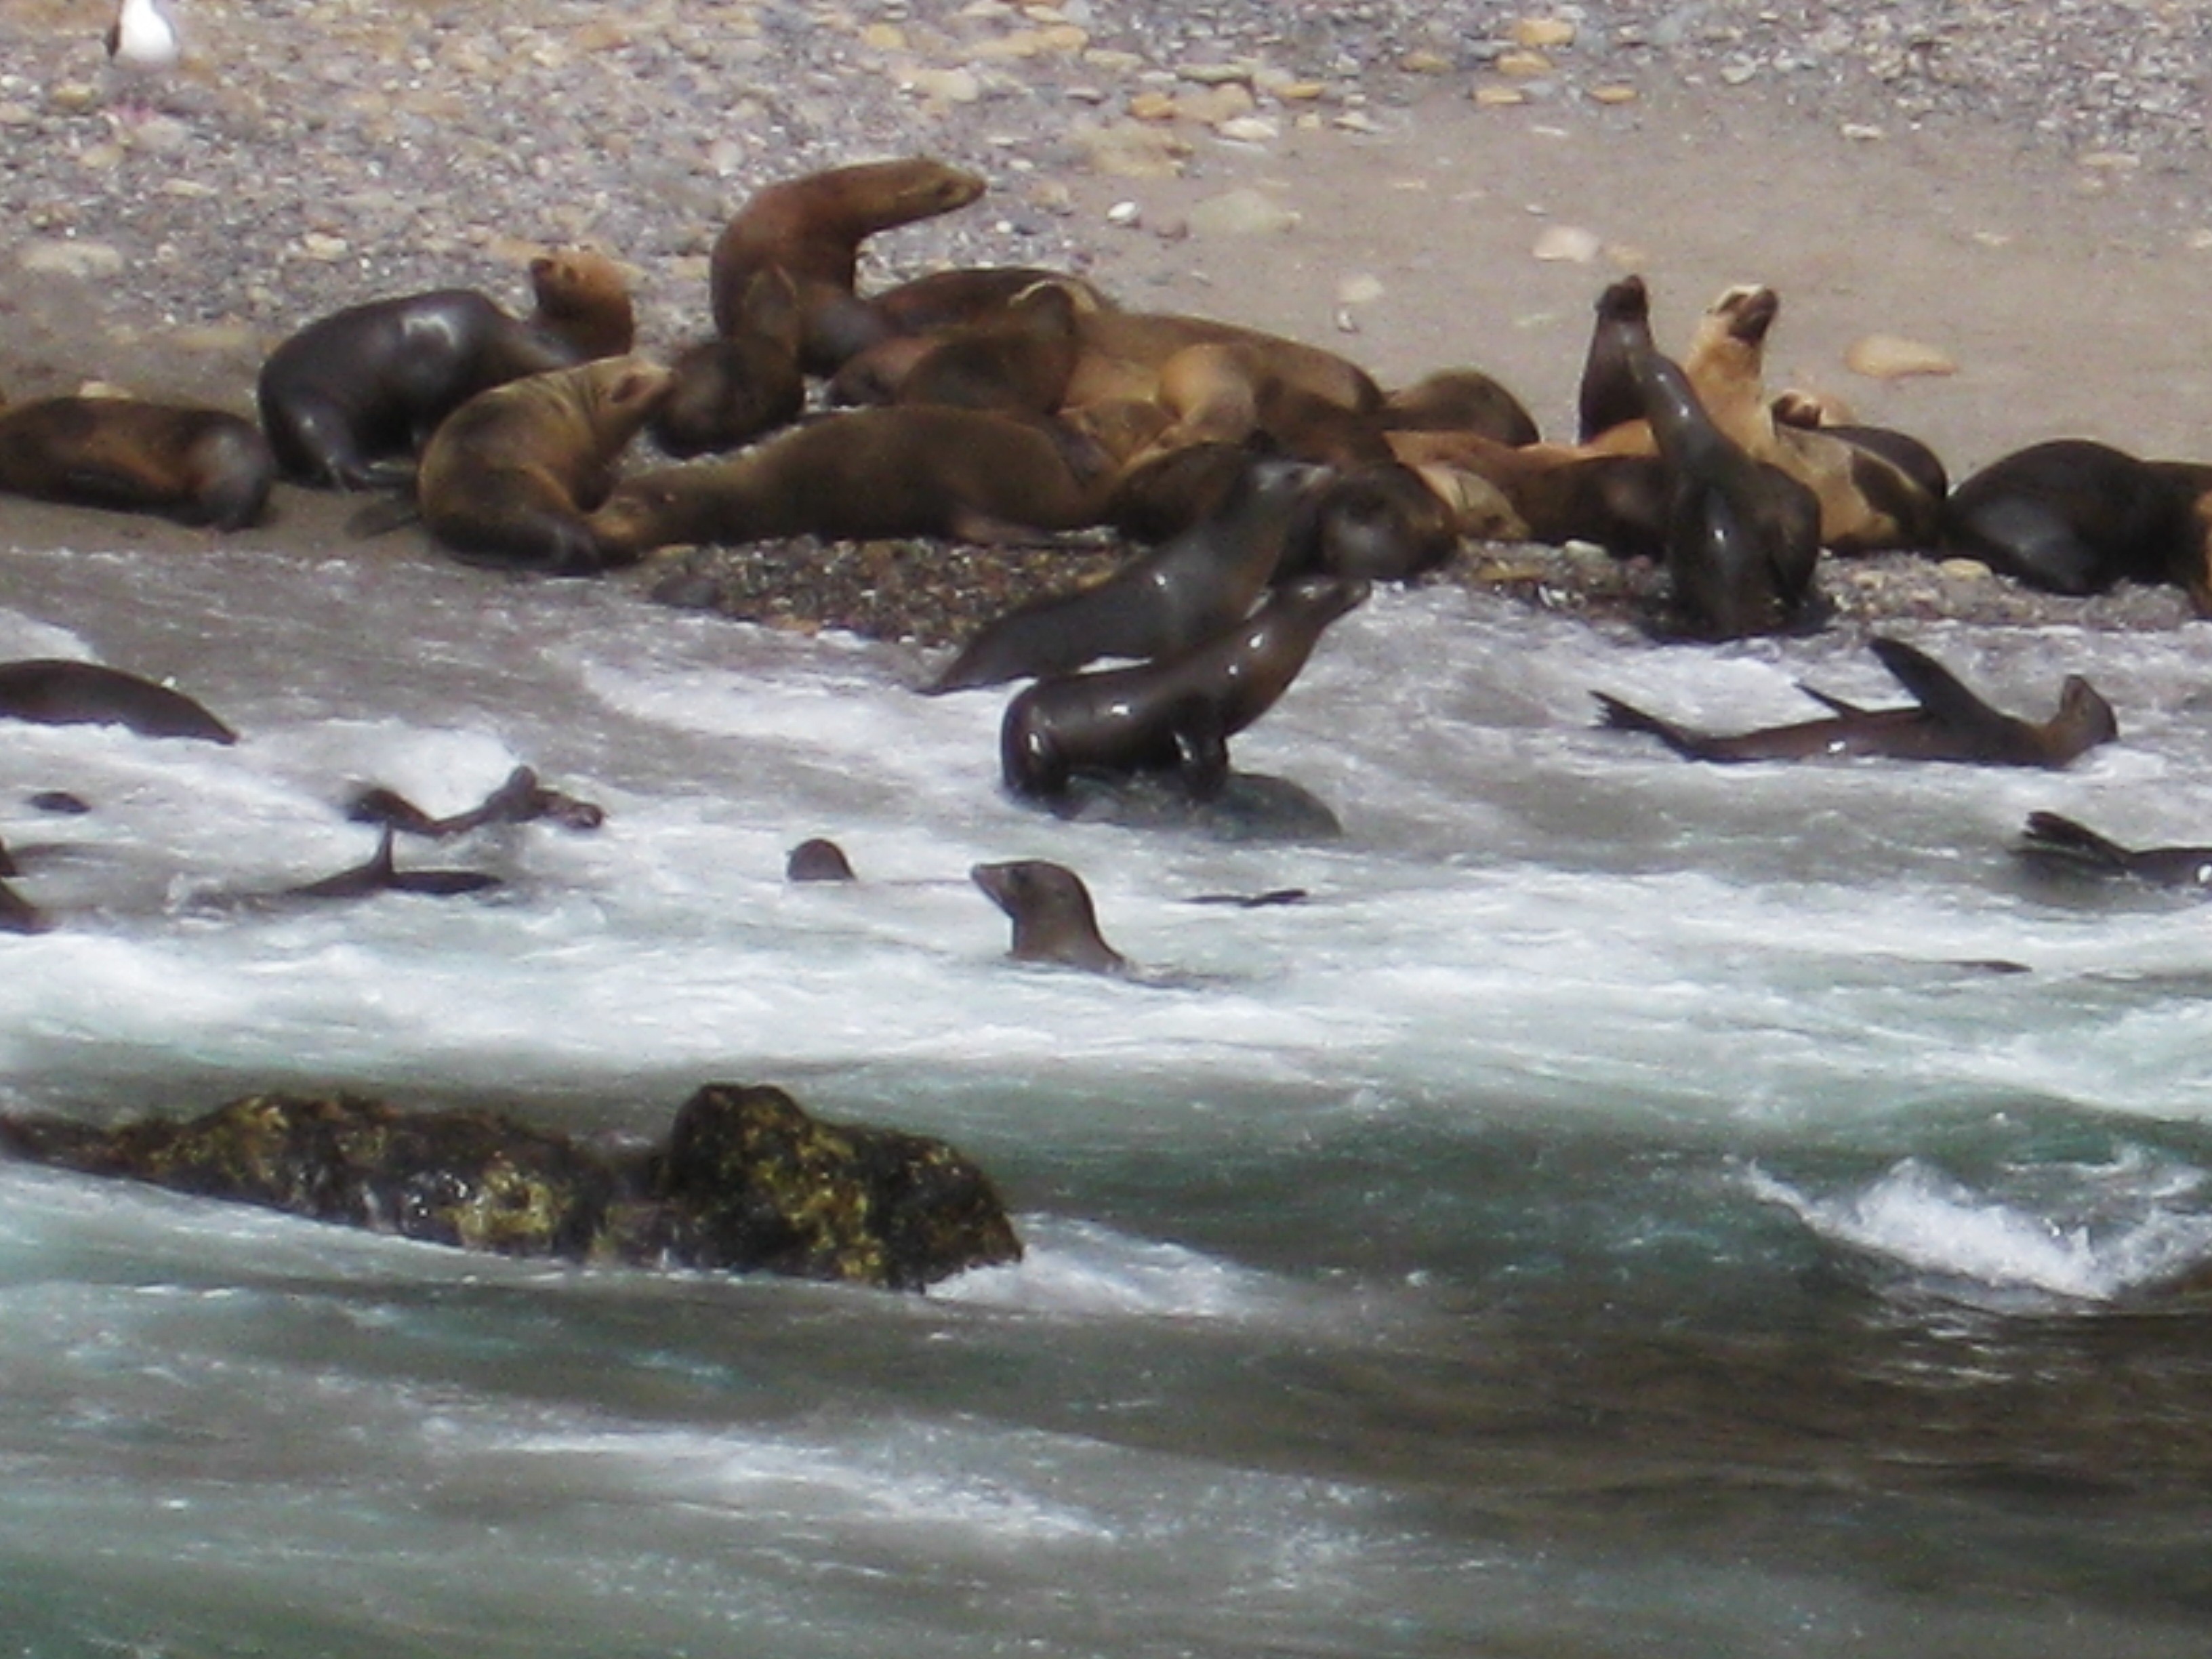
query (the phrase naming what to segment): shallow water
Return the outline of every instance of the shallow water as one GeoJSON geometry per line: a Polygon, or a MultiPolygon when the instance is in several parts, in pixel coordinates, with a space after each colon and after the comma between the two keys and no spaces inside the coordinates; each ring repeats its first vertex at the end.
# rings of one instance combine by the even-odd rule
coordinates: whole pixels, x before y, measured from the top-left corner
{"type": "Polygon", "coordinates": [[[921,653],[665,611],[613,587],[513,582],[421,561],[14,553],[0,655],[76,654],[172,677],[246,734],[231,750],[85,728],[15,728],[0,758],[0,831],[59,930],[0,942],[0,1098],[11,1109],[191,1112],[269,1086],[358,1086],[406,1101],[492,1103],[564,1128],[653,1135],[701,1081],[780,1082],[816,1111],[946,1135],[994,1171],[1018,1215],[1028,1259],[909,1297],[811,1285],[491,1261],[11,1165],[0,1171],[0,1626],[26,1656],[917,1654],[2174,1655],[2212,1631],[2212,1354],[2205,1298],[2172,1286],[2212,1261],[2212,949],[2197,900],[2033,878],[2007,849],[2029,810],[2057,809],[2139,844],[2211,840],[2212,756],[2199,638],[1917,626],[1910,635],[2002,705],[2040,717],[2066,672],[2087,672],[2119,708],[2124,738],[2059,776],[1881,764],[1702,769],[1592,723],[1594,688],[1721,728],[1804,717],[1797,680],[1875,703],[1892,694],[1855,639],[1664,649],[1454,591],[1382,593],[1331,631],[1303,680],[1235,753],[1334,806],[1342,839],[1292,842],[1052,821],[997,792],[998,693],[919,698],[921,653]],[[520,763],[609,811],[595,836],[531,824],[401,856],[502,875],[492,896],[302,907],[264,896],[365,858],[374,841],[337,804],[373,781],[444,812],[472,804],[520,763]],[[1079,868],[1139,983],[1009,964],[1006,921],[964,877],[973,862],[1032,855],[1079,868]],[[817,833],[842,842],[863,878],[852,889],[787,886],[785,850],[817,833]],[[1304,904],[1230,910],[1191,897],[1296,886],[1304,904]],[[51,787],[82,795],[90,815],[45,817],[26,799],[51,787]]]}

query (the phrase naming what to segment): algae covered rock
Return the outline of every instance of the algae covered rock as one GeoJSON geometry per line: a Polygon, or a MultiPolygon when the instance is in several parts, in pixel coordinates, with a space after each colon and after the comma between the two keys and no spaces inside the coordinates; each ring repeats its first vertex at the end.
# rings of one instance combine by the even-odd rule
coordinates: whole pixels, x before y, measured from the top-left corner
{"type": "Polygon", "coordinates": [[[460,1248],[512,1255],[787,1274],[913,1290],[973,1267],[1018,1260],[1022,1247],[987,1176],[942,1141],[873,1127],[823,1124],[775,1087],[714,1084],[702,1087],[680,1111],[668,1143],[646,1153],[612,1154],[500,1114],[476,1110],[409,1111],[359,1095],[251,1095],[190,1120],[149,1119],[106,1129],[41,1115],[0,1117],[0,1150],[29,1161],[460,1248]]]}

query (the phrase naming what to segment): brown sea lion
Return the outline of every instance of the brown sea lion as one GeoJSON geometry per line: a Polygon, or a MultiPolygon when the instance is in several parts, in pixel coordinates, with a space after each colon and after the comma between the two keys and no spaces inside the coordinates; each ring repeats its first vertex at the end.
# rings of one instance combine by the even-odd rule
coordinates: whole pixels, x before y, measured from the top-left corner
{"type": "Polygon", "coordinates": [[[927,335],[963,324],[983,320],[1002,311],[1015,297],[1042,283],[1053,283],[1073,291],[1082,311],[1115,309],[1115,302],[1092,283],[1065,271],[1032,266],[954,267],[925,274],[868,295],[868,303],[886,326],[900,335],[927,335]]]}
{"type": "Polygon", "coordinates": [[[831,374],[848,357],[891,331],[854,289],[860,243],[878,232],[957,210],[978,199],[986,186],[981,178],[931,158],[912,157],[829,169],[768,186],[754,194],[724,228],[712,252],[708,282],[716,330],[729,334],[738,325],[743,295],[757,271],[778,267],[790,275],[799,295],[803,319],[801,362],[811,373],[831,374]]]}
{"type": "Polygon", "coordinates": [[[2073,819],[2047,811],[2032,812],[2014,852],[2038,867],[2054,872],[2089,876],[2129,878],[2154,885],[2203,890],[2212,887],[2212,847],[2181,845],[2136,849],[2122,846],[2073,819]]]}
{"type": "Polygon", "coordinates": [[[1286,460],[1250,459],[1218,508],[1190,529],[1121,566],[1102,581],[1075,592],[1026,605],[982,626],[926,690],[933,694],[1069,672],[1103,657],[1155,659],[1180,654],[1243,617],[1275,574],[1303,500],[1322,477],[1318,469],[1286,460]]]}
{"type": "Polygon", "coordinates": [[[1017,795],[1049,801],[1064,794],[1075,773],[1164,772],[1176,775],[1190,795],[1201,800],[1219,793],[1229,775],[1228,739],[1261,717],[1291,684],[1328,625],[1367,598],[1369,584],[1331,577],[1307,577],[1274,589],[1250,616],[1178,658],[1167,661],[1038,680],[1012,699],[1002,720],[1000,744],[1003,781],[1017,795]]]}
{"type": "Polygon", "coordinates": [[[1067,392],[1067,404],[1079,406],[1109,398],[1157,397],[1162,368],[1180,353],[1199,346],[1245,346],[1254,350],[1273,385],[1359,414],[1373,415],[1384,403],[1382,390],[1366,372],[1341,356],[1285,337],[1207,318],[1173,313],[1098,310],[1081,313],[1078,331],[1083,349],[1067,392]]]}
{"type": "Polygon", "coordinates": [[[1076,330],[1080,302],[1073,289],[1054,281],[1036,284],[1012,298],[1000,313],[940,332],[899,379],[893,399],[900,404],[932,404],[1040,416],[1052,415],[1061,408],[1080,351],[1076,330]]]}
{"type": "Polygon", "coordinates": [[[628,277],[613,258],[597,250],[580,247],[555,250],[533,258],[529,267],[537,305],[529,324],[540,332],[566,343],[581,360],[629,355],[635,344],[635,319],[628,277]]]}
{"type": "Polygon", "coordinates": [[[2202,613],[2212,612],[2212,570],[2208,570],[2206,521],[2200,504],[2212,489],[2212,465],[2144,461],[2106,444],[2063,438],[2033,445],[1994,461],[1959,484],[1942,507],[1942,545],[1979,559],[1998,571],[2041,590],[2077,595],[2104,592],[2123,580],[2180,585],[2202,613]]]}
{"type": "Polygon", "coordinates": [[[112,667],[75,659],[35,659],[0,663],[0,716],[51,725],[74,724],[120,725],[143,736],[185,738],[231,744],[237,733],[195,700],[170,688],[112,667]]]}
{"type": "Polygon", "coordinates": [[[2057,713],[2046,723],[2027,722],[1991,708],[1934,659],[1899,639],[1876,636],[1869,647],[1916,701],[1904,707],[1869,711],[1817,693],[1812,694],[1834,711],[1826,718],[1729,736],[1690,731],[1602,693],[1596,694],[1607,726],[1651,733],[1686,758],[1720,763],[1850,757],[2062,769],[2091,748],[2118,738],[2118,722],[2110,704],[2082,677],[2069,676],[2063,684],[2057,713]]]}
{"type": "MultiPolygon", "coordinates": [[[[1337,471],[1307,492],[1300,518],[1292,526],[1276,580],[1316,572],[1374,581],[1406,581],[1443,565],[1458,550],[1463,526],[1473,517],[1472,502],[1462,497],[1448,501],[1425,475],[1393,459],[1337,471]]],[[[1490,521],[1474,533],[1494,536],[1504,526],[1490,521]]]]}
{"type": "Polygon", "coordinates": [[[1120,975],[1129,971],[1128,961],[1103,939],[1091,896],[1079,874],[1064,866],[1039,859],[975,865],[969,872],[971,880],[1006,914],[1013,924],[1010,956],[1013,960],[1063,965],[1091,972],[1120,975]]]}
{"type": "Polygon", "coordinates": [[[270,444],[252,422],[226,412],[117,397],[57,396],[0,408],[0,491],[87,506],[159,514],[186,524],[232,532],[258,522],[264,510],[277,467],[270,444]]]}
{"type": "Polygon", "coordinates": [[[1388,392],[1378,415],[1378,423],[1385,431],[1446,430],[1476,433],[1511,447],[1535,443],[1540,436],[1536,422],[1521,400],[1491,375],[1472,368],[1437,370],[1419,381],[1388,392]]]}
{"type": "Polygon", "coordinates": [[[386,825],[403,832],[430,838],[450,838],[489,824],[514,824],[544,819],[572,830],[592,830],[603,825],[605,814],[599,805],[544,787],[532,768],[517,766],[502,783],[475,807],[435,818],[410,800],[387,787],[374,787],[359,791],[348,805],[347,816],[350,821],[386,825]]]}
{"type": "Polygon", "coordinates": [[[418,474],[417,495],[425,526],[445,547],[466,560],[566,574],[592,574],[605,562],[583,515],[603,502],[615,481],[617,459],[672,383],[670,370],[641,356],[603,359],[515,381],[480,394],[446,420],[425,449],[418,474]]]}
{"type": "Polygon", "coordinates": [[[1663,558],[1671,494],[1670,474],[1656,455],[1593,454],[1569,447],[1540,443],[1515,447],[1468,432],[1394,431],[1387,434],[1395,454],[1418,471],[1455,514],[1460,534],[1480,540],[1594,543],[1618,557],[1663,558]]]}
{"type": "Polygon", "coordinates": [[[514,380],[574,364],[574,349],[514,318],[481,292],[454,289],[368,302],[332,313],[303,327],[274,349],[260,369],[257,392],[263,426],[285,476],[312,484],[348,489],[368,489],[381,482],[373,467],[378,460],[417,454],[445,417],[479,392],[514,380]]]}
{"type": "Polygon", "coordinates": [[[1674,628],[1699,638],[1724,639],[1795,629],[1818,615],[1820,600],[1814,578],[1820,551],[1820,504],[1809,489],[1778,469],[1748,454],[1709,416],[1683,370],[1656,351],[1635,290],[1612,296],[1600,313],[1644,399],[1644,415],[1668,471],[1669,495],[1665,551],[1674,628]]]}
{"type": "Polygon", "coordinates": [[[620,561],[672,543],[731,544],[808,532],[828,538],[930,536],[990,541],[1015,529],[1056,532],[1096,522],[1111,475],[1083,477],[1070,463],[1068,447],[1036,424],[975,410],[915,406],[861,409],[800,423],[726,459],[640,472],[621,482],[589,520],[605,557],[620,561]]]}
{"type": "Polygon", "coordinates": [[[805,407],[806,387],[799,357],[801,324],[797,292],[787,273],[774,269],[757,273],[744,291],[737,326],[728,334],[696,343],[678,355],[672,362],[673,385],[648,422],[648,431],[659,448],[678,459],[731,450],[798,418],[805,407]]]}

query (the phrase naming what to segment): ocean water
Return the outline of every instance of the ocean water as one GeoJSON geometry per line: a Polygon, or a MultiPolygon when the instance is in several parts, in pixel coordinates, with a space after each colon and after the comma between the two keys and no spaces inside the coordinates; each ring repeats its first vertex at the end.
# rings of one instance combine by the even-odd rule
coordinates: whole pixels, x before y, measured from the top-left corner
{"type": "Polygon", "coordinates": [[[777,1082],[818,1112],[945,1135],[994,1171],[1018,1218],[1027,1259],[908,1297],[804,1284],[497,1261],[23,1167],[0,1164],[0,1653],[38,1656],[854,1655],[2166,1656],[2212,1650],[2212,1299],[2190,1285],[2212,1261],[2212,921],[2196,897],[2036,878],[2008,849],[2027,811],[2061,810],[2136,844],[2212,841],[2212,701],[2200,628],[2153,637],[1923,624],[1903,630],[2003,706],[2040,717],[2068,672],[2087,672],[2118,708],[2124,738],[2059,775],[1880,763],[1704,769],[1593,723],[1594,689],[1722,728],[1809,714],[1798,681],[1874,703],[1892,692],[1857,638],[1669,648],[1458,591],[1383,592],[1331,630],[1304,677],[1234,754],[1328,802],[1346,834],[1311,842],[1052,820],[997,789],[998,692],[921,698],[923,653],[665,611],[614,586],[505,580],[424,560],[110,551],[11,553],[0,655],[81,655],[174,678],[245,733],[234,748],[17,726],[0,749],[0,831],[58,929],[0,943],[0,1104],[108,1121],[276,1086],[356,1086],[406,1102],[491,1103],[574,1132],[654,1134],[702,1081],[777,1082]],[[401,856],[500,873],[493,895],[303,907],[266,896],[366,858],[374,839],[338,810],[351,786],[382,782],[441,812],[472,805],[519,763],[608,809],[598,834],[522,825],[401,856]],[[1138,981],[1016,965],[970,864],[1034,855],[1078,868],[1138,981]],[[784,852],[814,834],[838,839],[862,876],[848,889],[787,885],[784,852]],[[1289,887],[1304,904],[1235,910],[1190,900],[1289,887]],[[27,797],[58,787],[94,811],[49,817],[27,797]]]}

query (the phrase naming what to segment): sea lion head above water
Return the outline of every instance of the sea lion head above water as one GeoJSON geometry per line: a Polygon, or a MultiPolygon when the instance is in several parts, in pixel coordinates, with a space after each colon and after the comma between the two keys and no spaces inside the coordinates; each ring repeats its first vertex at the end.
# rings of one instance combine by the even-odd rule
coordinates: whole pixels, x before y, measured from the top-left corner
{"type": "Polygon", "coordinates": [[[1075,872],[1061,865],[1038,859],[975,865],[970,871],[971,880],[1009,915],[1014,928],[1009,956],[1018,961],[1054,963],[1097,973],[1123,974],[1129,970],[1127,960],[1103,939],[1089,890],[1075,872]]]}

